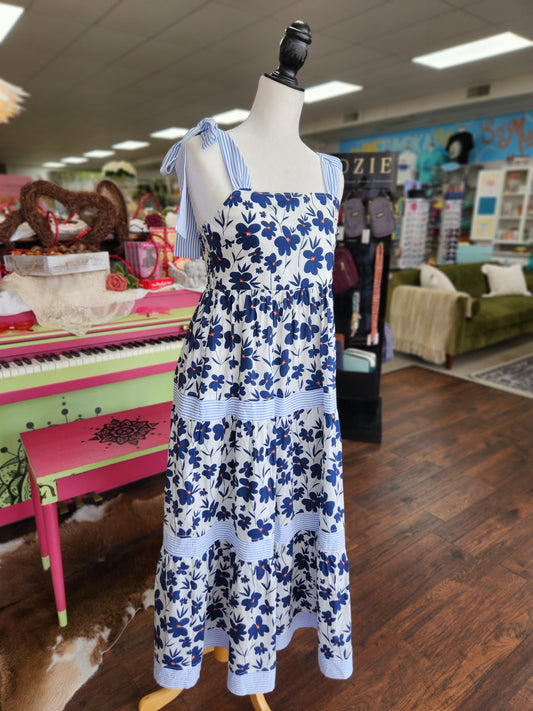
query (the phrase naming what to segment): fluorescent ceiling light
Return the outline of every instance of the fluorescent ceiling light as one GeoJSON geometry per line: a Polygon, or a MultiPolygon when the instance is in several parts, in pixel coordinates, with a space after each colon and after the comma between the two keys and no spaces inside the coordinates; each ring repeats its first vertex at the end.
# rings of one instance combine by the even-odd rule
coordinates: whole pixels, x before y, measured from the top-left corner
{"type": "Polygon", "coordinates": [[[413,58],[413,62],[437,69],[443,69],[503,54],[532,46],[532,41],[511,32],[505,32],[484,39],[455,46],[436,52],[413,58]]]}
{"type": "Polygon", "coordinates": [[[116,152],[112,150],[97,149],[84,153],[83,155],[88,158],[104,158],[112,155],[116,152]]]}
{"type": "Polygon", "coordinates": [[[173,127],[151,133],[150,136],[152,137],[164,139],[170,139],[170,140],[183,137],[188,131],[188,129],[179,127],[173,127]]]}
{"type": "Polygon", "coordinates": [[[134,150],[142,148],[150,145],[149,142],[138,141],[132,140],[128,140],[112,145],[113,148],[119,150],[134,150]]]}
{"type": "Polygon", "coordinates": [[[246,119],[250,112],[246,110],[240,109],[233,109],[214,115],[213,118],[217,123],[226,125],[233,124],[237,123],[246,119]]]}
{"type": "Polygon", "coordinates": [[[304,103],[314,103],[361,90],[362,86],[341,81],[334,80],[308,88],[305,91],[304,103]]]}
{"type": "Polygon", "coordinates": [[[65,167],[64,163],[55,161],[51,161],[43,163],[43,167],[50,168],[58,168],[65,167]]]}
{"type": "Polygon", "coordinates": [[[82,163],[87,162],[87,158],[82,157],[70,156],[72,157],[67,157],[62,159],[63,164],[64,163],[73,164],[78,164],[82,163]]]}
{"type": "Polygon", "coordinates": [[[24,11],[24,8],[10,4],[0,3],[0,43],[5,39],[24,11]]]}

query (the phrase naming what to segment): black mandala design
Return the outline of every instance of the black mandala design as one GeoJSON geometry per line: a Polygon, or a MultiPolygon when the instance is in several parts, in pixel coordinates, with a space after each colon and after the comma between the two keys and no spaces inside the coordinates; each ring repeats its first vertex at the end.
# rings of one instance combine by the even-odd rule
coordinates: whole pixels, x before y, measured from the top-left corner
{"type": "Polygon", "coordinates": [[[106,423],[90,440],[97,440],[104,444],[110,443],[123,445],[124,444],[138,445],[140,440],[145,440],[149,433],[157,427],[158,423],[151,423],[147,421],[126,419],[119,419],[113,418],[110,422],[106,423]]]}

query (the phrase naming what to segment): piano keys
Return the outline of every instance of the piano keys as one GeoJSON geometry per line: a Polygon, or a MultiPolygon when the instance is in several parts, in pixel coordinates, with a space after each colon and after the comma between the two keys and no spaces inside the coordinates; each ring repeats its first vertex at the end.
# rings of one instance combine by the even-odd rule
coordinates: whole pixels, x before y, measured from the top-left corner
{"type": "Polygon", "coordinates": [[[173,374],[189,321],[200,297],[198,292],[182,290],[150,295],[137,303],[140,311],[119,320],[91,328],[85,336],[75,336],[64,331],[36,326],[29,332],[7,332],[0,334],[0,525],[32,515],[29,482],[19,434],[26,430],[165,401],[171,399],[173,374]]]}

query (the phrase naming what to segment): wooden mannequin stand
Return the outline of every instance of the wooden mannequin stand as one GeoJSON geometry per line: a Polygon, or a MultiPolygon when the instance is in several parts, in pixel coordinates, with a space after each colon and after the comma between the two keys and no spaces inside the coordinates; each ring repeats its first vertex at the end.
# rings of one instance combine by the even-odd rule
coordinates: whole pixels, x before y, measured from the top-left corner
{"type": "MultiPolygon", "coordinates": [[[[140,701],[138,707],[138,711],[158,711],[180,695],[184,689],[171,689],[161,688],[145,696],[140,701]]],[[[267,703],[263,694],[252,694],[250,697],[254,711],[272,711],[267,703]]],[[[229,655],[228,650],[222,647],[212,647],[204,649],[204,655],[212,651],[216,660],[222,662],[227,662],[229,655]]]]}

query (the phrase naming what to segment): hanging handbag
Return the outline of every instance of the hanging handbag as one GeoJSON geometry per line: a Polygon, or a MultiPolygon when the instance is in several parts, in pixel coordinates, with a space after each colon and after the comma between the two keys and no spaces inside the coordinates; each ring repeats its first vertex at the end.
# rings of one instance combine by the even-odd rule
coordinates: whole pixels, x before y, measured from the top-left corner
{"type": "Polygon", "coordinates": [[[349,250],[346,247],[340,246],[336,248],[334,255],[333,278],[333,293],[342,293],[355,288],[358,284],[359,278],[357,267],[349,250]]]}
{"type": "Polygon", "coordinates": [[[382,238],[392,234],[395,229],[395,219],[393,206],[391,200],[387,197],[379,196],[372,200],[369,207],[369,220],[372,236],[376,238],[382,238]]]}
{"type": "Polygon", "coordinates": [[[343,205],[344,229],[344,235],[351,238],[361,236],[365,227],[365,212],[364,205],[361,199],[357,198],[348,198],[343,205]]]}

